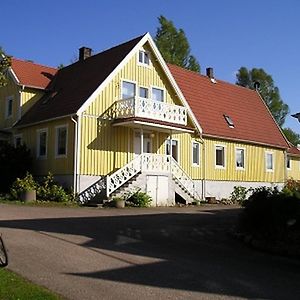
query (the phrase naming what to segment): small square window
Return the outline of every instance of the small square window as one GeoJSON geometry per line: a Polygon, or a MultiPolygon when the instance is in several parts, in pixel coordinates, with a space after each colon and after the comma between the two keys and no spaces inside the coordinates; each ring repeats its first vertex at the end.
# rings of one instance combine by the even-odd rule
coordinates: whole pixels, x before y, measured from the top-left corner
{"type": "Polygon", "coordinates": [[[150,65],[150,62],[149,53],[145,51],[140,50],[142,51],[139,51],[139,63],[147,65],[150,65]]]}
{"type": "Polygon", "coordinates": [[[149,92],[147,88],[141,87],[139,89],[139,97],[144,98],[148,99],[146,98],[148,98],[148,93],[149,95],[148,91],[149,92]]]}
{"type": "Polygon", "coordinates": [[[216,149],[215,154],[215,160],[216,158],[215,163],[216,167],[226,168],[225,167],[225,150],[224,146],[216,146],[215,151],[216,149]]]}
{"type": "Polygon", "coordinates": [[[152,88],[152,100],[157,101],[163,102],[164,100],[164,91],[161,89],[156,88],[152,88]]]}

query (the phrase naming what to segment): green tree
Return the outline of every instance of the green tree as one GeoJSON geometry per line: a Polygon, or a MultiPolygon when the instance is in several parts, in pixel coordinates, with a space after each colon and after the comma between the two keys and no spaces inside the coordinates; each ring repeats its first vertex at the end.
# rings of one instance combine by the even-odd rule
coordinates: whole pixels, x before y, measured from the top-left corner
{"type": "Polygon", "coordinates": [[[300,144],[300,134],[296,133],[290,128],[284,128],[282,129],[286,137],[292,144],[296,146],[296,145],[300,144]]]}
{"type": "Polygon", "coordinates": [[[7,83],[7,71],[11,64],[11,58],[8,56],[6,56],[2,48],[0,46],[0,87],[5,86],[7,83]]]}
{"type": "Polygon", "coordinates": [[[241,67],[238,72],[236,76],[237,79],[236,84],[242,86],[252,89],[255,89],[255,83],[257,82],[260,84],[259,91],[263,99],[269,108],[273,116],[277,123],[281,126],[284,124],[286,116],[289,112],[289,108],[287,104],[285,104],[280,95],[279,88],[275,86],[272,76],[268,74],[261,68],[254,68],[249,70],[245,67],[241,67]]]}
{"type": "Polygon", "coordinates": [[[162,15],[158,18],[160,25],[157,30],[155,41],[158,48],[166,62],[177,65],[179,66],[193,71],[200,72],[200,66],[198,62],[194,56],[190,54],[190,48],[189,43],[185,34],[181,28],[177,30],[172,21],[168,20],[162,15]]]}

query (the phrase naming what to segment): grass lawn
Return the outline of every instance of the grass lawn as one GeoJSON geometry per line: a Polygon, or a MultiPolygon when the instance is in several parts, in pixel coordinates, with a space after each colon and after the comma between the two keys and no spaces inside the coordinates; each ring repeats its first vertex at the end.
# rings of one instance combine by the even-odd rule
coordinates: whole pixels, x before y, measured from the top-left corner
{"type": "Polygon", "coordinates": [[[44,288],[38,286],[28,281],[6,269],[0,268],[0,300],[28,300],[32,299],[37,300],[62,300],[63,298],[59,296],[52,293],[44,288]]]}

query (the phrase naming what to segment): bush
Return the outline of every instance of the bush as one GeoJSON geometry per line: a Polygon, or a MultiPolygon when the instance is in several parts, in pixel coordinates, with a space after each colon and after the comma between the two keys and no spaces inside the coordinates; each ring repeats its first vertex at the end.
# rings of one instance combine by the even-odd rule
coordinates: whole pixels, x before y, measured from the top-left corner
{"type": "Polygon", "coordinates": [[[229,200],[233,203],[237,203],[241,205],[243,205],[244,201],[245,201],[247,196],[248,190],[246,187],[240,186],[234,186],[234,188],[230,195],[229,200]]]}
{"type": "Polygon", "coordinates": [[[300,199],[300,180],[288,179],[282,191],[287,195],[290,196],[294,196],[300,199]]]}
{"type": "Polygon", "coordinates": [[[27,172],[25,177],[21,179],[19,178],[16,179],[14,183],[13,183],[10,191],[12,198],[16,200],[21,198],[20,197],[21,193],[28,191],[36,190],[38,187],[37,183],[34,181],[33,176],[29,173],[27,172]]]}
{"type": "Polygon", "coordinates": [[[129,205],[137,207],[149,207],[151,204],[152,199],[147,193],[139,191],[136,192],[127,199],[127,201],[129,204],[129,205]]]}
{"type": "Polygon", "coordinates": [[[24,145],[16,147],[8,143],[0,143],[0,193],[5,193],[9,192],[10,187],[17,178],[21,178],[25,176],[27,171],[30,171],[32,166],[32,159],[30,154],[30,150],[24,145]]]}
{"type": "Polygon", "coordinates": [[[288,238],[290,231],[300,230],[300,203],[299,199],[293,196],[290,196],[283,192],[279,192],[276,188],[272,189],[272,188],[261,187],[253,190],[252,195],[245,202],[245,208],[241,216],[240,229],[244,232],[259,238],[275,240],[282,240],[288,238]]]}

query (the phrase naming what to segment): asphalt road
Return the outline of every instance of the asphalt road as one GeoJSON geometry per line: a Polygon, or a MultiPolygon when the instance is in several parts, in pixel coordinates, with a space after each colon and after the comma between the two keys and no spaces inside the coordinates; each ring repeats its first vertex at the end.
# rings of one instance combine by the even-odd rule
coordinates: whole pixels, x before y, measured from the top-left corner
{"type": "Polygon", "coordinates": [[[270,255],[250,249],[227,234],[238,218],[239,209],[228,207],[129,209],[93,209],[47,208],[7,205],[0,205],[0,228],[9,251],[9,268],[36,283],[45,286],[69,299],[255,299],[300,299],[300,261],[270,255]]]}

